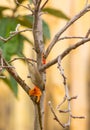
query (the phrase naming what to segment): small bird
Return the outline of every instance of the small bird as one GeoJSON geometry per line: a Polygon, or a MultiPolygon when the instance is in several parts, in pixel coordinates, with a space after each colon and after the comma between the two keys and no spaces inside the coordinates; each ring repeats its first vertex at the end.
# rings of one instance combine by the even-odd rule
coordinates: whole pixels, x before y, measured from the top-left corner
{"type": "Polygon", "coordinates": [[[37,86],[43,91],[43,90],[45,86],[44,81],[43,81],[39,71],[38,70],[35,64],[34,63],[32,64],[33,63],[28,63],[28,67],[31,80],[34,85],[37,86]]]}
{"type": "Polygon", "coordinates": [[[38,86],[41,90],[42,92],[44,90],[45,86],[45,84],[38,69],[36,65],[34,64],[36,63],[33,63],[29,62],[25,56],[24,55],[27,65],[28,65],[29,75],[28,77],[30,77],[32,82],[35,86],[38,86]]]}
{"type": "MultiPolygon", "coordinates": [[[[36,102],[39,102],[40,100],[40,98],[42,94],[42,92],[45,88],[45,84],[38,69],[35,63],[32,63],[28,61],[26,57],[25,58],[26,62],[28,66],[29,74],[30,77],[32,82],[33,83],[35,87],[34,88],[29,90],[29,95],[32,96],[36,96],[37,98],[36,102]]],[[[42,58],[43,61],[42,61],[44,65],[46,62],[45,60],[47,59],[44,59],[44,55],[42,58]]]]}

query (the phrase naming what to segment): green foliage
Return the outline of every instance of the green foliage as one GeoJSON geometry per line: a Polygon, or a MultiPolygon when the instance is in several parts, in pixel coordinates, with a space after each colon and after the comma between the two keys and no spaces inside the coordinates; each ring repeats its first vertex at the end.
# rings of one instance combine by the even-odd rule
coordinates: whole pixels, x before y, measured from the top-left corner
{"type": "Polygon", "coordinates": [[[32,2],[32,0],[28,0],[30,1],[31,4],[32,2]]]}
{"type": "MultiPolygon", "coordinates": [[[[26,15],[20,16],[22,15],[16,15],[18,11],[19,5],[16,4],[15,8],[14,9],[9,7],[4,6],[0,6],[0,36],[4,37],[5,38],[9,37],[11,34],[9,33],[15,31],[15,29],[17,26],[17,24],[19,24],[27,28],[32,28],[33,20],[33,16],[26,15]],[[8,17],[9,16],[3,15],[3,11],[6,11],[9,10],[12,12],[12,15],[8,17]]],[[[4,58],[8,61],[10,60],[13,55],[16,55],[21,56],[22,52],[23,54],[24,42],[25,40],[29,42],[32,45],[33,44],[31,40],[30,40],[26,37],[21,34],[19,34],[17,35],[10,40],[5,43],[2,41],[0,41],[0,47],[3,51],[2,50],[4,58]]],[[[48,12],[48,14],[53,15],[55,17],[62,18],[66,20],[70,20],[69,19],[62,11],[56,9],[50,8],[49,7],[42,10],[45,12],[48,12]]],[[[3,79],[6,84],[7,82],[7,84],[13,92],[16,97],[18,92],[17,82],[9,75],[9,78],[3,79]]],[[[49,26],[46,21],[43,20],[43,36],[45,41],[49,39],[50,39],[50,31],[49,26]]],[[[23,4],[24,0],[18,0],[18,2],[23,4]]],[[[32,4],[32,0],[29,0],[30,4],[32,4]]]]}
{"type": "Polygon", "coordinates": [[[44,20],[43,23],[43,28],[44,40],[45,38],[50,39],[50,30],[48,25],[44,20]]]}
{"type": "Polygon", "coordinates": [[[53,8],[47,7],[49,8],[44,8],[43,10],[44,12],[48,12],[48,14],[52,15],[52,16],[64,19],[69,20],[69,18],[66,14],[65,16],[65,12],[64,14],[61,10],[58,10],[53,8]]]}
{"type": "MultiPolygon", "coordinates": [[[[0,47],[3,51],[3,56],[4,56],[6,60],[10,60],[13,55],[17,54],[19,57],[19,53],[23,51],[24,37],[24,36],[20,34],[18,35],[17,35],[13,38],[11,40],[7,41],[7,43],[2,42],[4,41],[0,41],[0,47]]],[[[0,21],[0,27],[1,27],[0,31],[0,35],[7,38],[8,36],[9,38],[10,32],[10,31],[14,31],[14,30],[17,25],[18,24],[17,19],[7,18],[2,18],[0,21]]]]}

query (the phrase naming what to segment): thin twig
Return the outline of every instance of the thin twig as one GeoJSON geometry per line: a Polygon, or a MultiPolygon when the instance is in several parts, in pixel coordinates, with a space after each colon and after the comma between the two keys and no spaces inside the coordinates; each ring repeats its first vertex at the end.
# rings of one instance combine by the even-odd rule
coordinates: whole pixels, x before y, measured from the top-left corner
{"type": "Polygon", "coordinates": [[[66,37],[62,37],[58,39],[58,41],[62,40],[73,39],[84,39],[85,37],[73,36],[64,36],[66,37]]]}
{"type": "Polygon", "coordinates": [[[14,69],[16,68],[10,65],[6,66],[5,66],[3,61],[2,52],[0,48],[0,71],[1,71],[6,68],[14,68],[14,69]]]}
{"type": "MultiPolygon", "coordinates": [[[[17,31],[15,32],[19,31],[20,24],[17,24],[15,31],[17,31]]],[[[12,34],[12,32],[9,33],[12,34]]]]}
{"type": "Polygon", "coordinates": [[[23,30],[10,32],[11,35],[9,37],[5,38],[4,39],[1,35],[0,37],[0,40],[4,42],[6,42],[10,40],[18,34],[24,32],[28,31],[32,31],[33,30],[28,28],[23,30]]]}
{"type": "Polygon", "coordinates": [[[85,37],[88,38],[90,34],[90,28],[87,32],[85,37]]]}
{"type": "Polygon", "coordinates": [[[36,5],[36,0],[32,0],[32,1],[34,5],[35,7],[36,5]]]}
{"type": "Polygon", "coordinates": [[[77,119],[85,119],[85,116],[75,116],[71,114],[70,117],[75,119],[79,118],[77,119]]]}
{"type": "Polygon", "coordinates": [[[42,6],[41,9],[42,10],[48,2],[50,0],[46,0],[42,6]]]}
{"type": "Polygon", "coordinates": [[[60,31],[56,33],[56,34],[49,45],[46,51],[45,56],[47,57],[49,54],[54,45],[56,44],[59,38],[71,25],[76,21],[83,16],[89,11],[90,11],[90,3],[87,7],[86,5],[84,9],[83,9],[69,21],[67,23],[61,30],[60,28],[60,31]]]}
{"type": "MultiPolygon", "coordinates": [[[[9,63],[13,62],[17,60],[21,60],[19,59],[24,60],[26,59],[23,57],[17,57],[19,58],[15,58],[9,61],[9,63]]],[[[28,61],[31,61],[36,63],[37,61],[33,59],[27,58],[28,61]]]]}
{"type": "Polygon", "coordinates": [[[70,101],[74,99],[77,99],[77,96],[73,96],[74,97],[70,97],[70,99],[67,100],[70,101]]]}
{"type": "Polygon", "coordinates": [[[66,95],[65,95],[61,103],[57,105],[56,109],[58,109],[56,110],[60,109],[61,105],[66,101],[66,95]]]}
{"type": "Polygon", "coordinates": [[[8,65],[10,66],[4,66],[6,65],[2,66],[3,69],[8,68],[14,68],[15,70],[15,67],[8,65]]]}
{"type": "Polygon", "coordinates": [[[60,113],[69,113],[71,111],[67,109],[68,110],[59,110],[60,113]]]}
{"type": "Polygon", "coordinates": [[[37,5],[38,7],[36,8],[40,8],[40,3],[41,5],[42,0],[38,0],[38,4],[37,5]]]}
{"type": "Polygon", "coordinates": [[[75,44],[66,49],[63,53],[62,51],[61,58],[62,59],[73,50],[86,43],[90,41],[90,38],[85,38],[75,44]]]}
{"type": "Polygon", "coordinates": [[[34,12],[30,5],[31,4],[27,4],[27,5],[29,9],[32,13],[33,15],[34,13],[34,12]]]}
{"type": "Polygon", "coordinates": [[[26,9],[30,10],[32,13],[33,15],[33,11],[31,7],[30,6],[30,5],[25,6],[19,3],[18,0],[15,0],[16,4],[19,4],[17,5],[21,6],[26,9]]]}
{"type": "Polygon", "coordinates": [[[52,113],[54,116],[54,120],[55,120],[64,128],[66,127],[61,123],[56,114],[52,106],[51,101],[49,101],[48,104],[50,108],[52,113]]]}

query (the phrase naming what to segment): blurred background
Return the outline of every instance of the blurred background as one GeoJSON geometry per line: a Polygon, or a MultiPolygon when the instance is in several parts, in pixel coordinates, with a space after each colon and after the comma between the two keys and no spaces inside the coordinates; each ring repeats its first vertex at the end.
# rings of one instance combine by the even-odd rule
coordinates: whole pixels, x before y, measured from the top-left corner
{"type": "MultiPolygon", "coordinates": [[[[84,116],[87,118],[83,119],[72,119],[70,127],[65,130],[90,130],[90,42],[89,42],[84,45],[73,51],[67,56],[64,59],[62,63],[67,80],[71,96],[78,96],[78,98],[77,99],[72,101],[71,104],[72,109],[72,113],[77,116],[84,116]]],[[[13,85],[8,82],[11,80],[5,81],[4,82],[1,78],[0,81],[0,130],[33,130],[34,113],[33,104],[28,95],[24,92],[20,86],[16,87],[16,89],[12,88],[13,85]]],[[[48,105],[48,101],[51,101],[54,108],[61,102],[64,96],[64,91],[62,79],[57,68],[57,65],[55,65],[46,70],[47,74],[46,92],[45,109],[46,114],[45,119],[45,130],[63,130],[63,129],[57,122],[53,120],[53,116],[48,105]]],[[[52,15],[48,14],[43,15],[43,20],[47,23],[46,25],[46,29],[50,29],[50,34],[48,34],[47,39],[45,39],[46,44],[45,48],[49,45],[50,41],[58,30],[59,30],[65,25],[68,20],[68,18],[71,18],[81,10],[85,5],[86,0],[49,0],[47,7],[49,7],[57,9],[62,11],[65,15],[66,16],[60,17],[56,17],[52,15]]],[[[0,32],[0,36],[7,36],[4,32],[3,34],[2,23],[6,26],[3,28],[7,30],[6,31],[10,29],[10,27],[7,28],[6,24],[12,24],[9,20],[5,20],[2,22],[2,18],[11,17],[14,19],[15,17],[19,17],[16,23],[15,24],[19,23],[23,25],[20,29],[24,28],[24,23],[28,28],[28,25],[26,24],[21,16],[29,15],[30,12],[22,7],[18,7],[18,11],[16,12],[15,13],[16,6],[14,0],[3,0],[3,2],[0,0],[0,10],[2,14],[0,12],[0,26],[1,30],[0,32]],[[13,9],[13,14],[12,12],[13,9]]],[[[85,36],[86,33],[90,27],[90,12],[89,12],[72,25],[63,35],[64,36],[85,36]]],[[[58,42],[52,50],[47,60],[47,62],[54,58],[68,47],[73,44],[77,42],[79,40],[73,39],[75,40],[64,40],[60,42],[58,42]]],[[[24,61],[14,61],[13,64],[15,66],[18,73],[26,82],[31,88],[32,86],[31,82],[27,78],[28,73],[27,66],[22,62],[24,61]]],[[[31,32],[25,32],[22,36],[27,36],[28,40],[24,41],[23,47],[23,51],[26,56],[29,57],[33,57],[34,55],[32,49],[32,44],[33,40],[31,32]]],[[[4,49],[4,54],[7,60],[9,60],[18,56],[20,56],[20,54],[14,52],[13,55],[8,56],[8,53],[6,53],[8,47],[4,49]]],[[[69,115],[61,114],[56,111],[60,119],[64,124],[67,120],[69,115]]],[[[25,0],[20,0],[21,3],[26,5],[28,2],[25,0]]],[[[68,108],[67,107],[67,103],[63,104],[62,109],[68,108]]],[[[5,48],[2,46],[2,42],[0,40],[0,48],[5,48]]],[[[21,39],[21,43],[23,42],[23,38],[20,35],[21,39]]],[[[3,73],[8,76],[9,74],[6,72],[3,73]]],[[[88,0],[88,3],[90,3],[90,0],[88,0]]]]}

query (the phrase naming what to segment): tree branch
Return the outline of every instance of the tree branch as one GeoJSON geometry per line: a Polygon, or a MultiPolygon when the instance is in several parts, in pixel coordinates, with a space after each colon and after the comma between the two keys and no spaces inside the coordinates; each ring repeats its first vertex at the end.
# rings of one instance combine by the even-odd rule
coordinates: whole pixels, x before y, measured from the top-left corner
{"type": "Polygon", "coordinates": [[[45,6],[49,0],[46,0],[42,6],[41,9],[42,10],[45,6]]]}
{"type": "Polygon", "coordinates": [[[70,39],[84,39],[86,37],[74,36],[64,36],[66,37],[62,37],[58,39],[58,41],[70,39]]]}
{"type": "Polygon", "coordinates": [[[69,21],[67,23],[62,29],[59,29],[61,30],[57,33],[56,34],[49,45],[45,53],[45,57],[47,57],[54,46],[57,42],[60,37],[72,24],[76,21],[83,16],[89,11],[90,11],[90,4],[84,7],[86,8],[83,9],[69,21]]]}
{"type": "Polygon", "coordinates": [[[0,40],[4,42],[6,42],[10,40],[14,37],[20,33],[28,31],[32,31],[33,30],[28,28],[23,30],[17,31],[18,30],[11,32],[10,31],[10,36],[8,38],[4,38],[1,36],[0,35],[0,40]]]}
{"type": "Polygon", "coordinates": [[[27,58],[25,59],[24,57],[17,57],[19,58],[15,58],[9,61],[9,63],[13,62],[17,60],[26,60],[27,59],[29,63],[30,60],[31,61],[35,63],[37,63],[37,61],[33,59],[27,58]]]}
{"type": "Polygon", "coordinates": [[[49,101],[48,104],[52,113],[54,116],[54,120],[55,120],[64,128],[66,127],[61,123],[56,114],[52,106],[51,101],[49,101]]]}
{"type": "Polygon", "coordinates": [[[15,70],[15,68],[7,63],[3,57],[2,56],[2,51],[0,49],[0,60],[1,58],[3,62],[3,66],[0,66],[6,69],[9,73],[10,74],[11,74],[14,79],[19,83],[17,84],[21,84],[20,85],[29,96],[29,91],[30,89],[28,85],[26,84],[24,80],[22,80],[15,70]]]}
{"type": "MultiPolygon", "coordinates": [[[[40,7],[41,3],[41,0],[33,0],[33,1],[35,8],[33,16],[34,17],[33,26],[33,30],[34,44],[36,53],[37,67],[38,71],[39,69],[42,65],[42,60],[43,56],[42,58],[43,55],[42,55],[44,51],[44,47],[43,32],[43,28],[42,24],[41,11],[40,7]]],[[[34,126],[34,130],[42,130],[44,127],[44,114],[42,112],[44,109],[44,104],[43,106],[45,97],[43,90],[44,92],[44,88],[40,83],[38,87],[42,90],[42,94],[40,102],[40,105],[39,103],[37,107],[35,104],[36,109],[35,109],[36,111],[35,112],[36,114],[34,126]],[[37,127],[35,126],[37,122],[38,123],[40,124],[37,124],[37,127]],[[39,108],[40,108],[40,111],[36,110],[39,108]],[[39,122],[36,121],[39,120],[39,122]]],[[[44,81],[46,74],[45,75],[44,71],[39,71],[42,79],[42,81],[44,81]]]]}
{"type": "Polygon", "coordinates": [[[71,118],[75,118],[73,119],[77,118],[82,119],[86,118],[83,116],[73,116],[71,110],[71,106],[70,101],[77,98],[77,96],[73,97],[71,97],[69,96],[69,92],[68,87],[66,79],[67,81],[67,79],[64,73],[64,70],[61,65],[61,58],[59,55],[58,60],[58,68],[63,79],[64,91],[65,89],[65,95],[61,103],[56,107],[59,112],[62,113],[68,113],[69,115],[67,123],[64,124],[62,123],[61,122],[57,115],[56,114],[52,106],[50,100],[49,102],[49,106],[51,110],[52,114],[53,112],[54,118],[63,128],[69,127],[67,126],[70,126],[71,122],[71,118]],[[68,102],[68,106],[66,110],[62,110],[60,109],[61,105],[63,105],[65,102],[66,100],[68,102]]]}
{"type": "Polygon", "coordinates": [[[15,0],[16,4],[23,7],[24,8],[31,11],[33,15],[33,12],[34,14],[33,10],[29,4],[26,6],[23,5],[18,2],[18,0],[15,0]]]}
{"type": "Polygon", "coordinates": [[[60,55],[61,59],[61,60],[66,56],[74,49],[75,49],[84,44],[90,41],[90,38],[84,38],[84,39],[69,47],[67,49],[54,59],[41,67],[40,69],[41,71],[46,69],[55,64],[58,62],[58,58],[60,55]]]}

